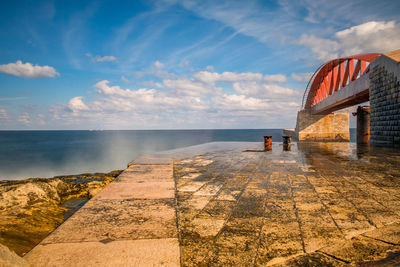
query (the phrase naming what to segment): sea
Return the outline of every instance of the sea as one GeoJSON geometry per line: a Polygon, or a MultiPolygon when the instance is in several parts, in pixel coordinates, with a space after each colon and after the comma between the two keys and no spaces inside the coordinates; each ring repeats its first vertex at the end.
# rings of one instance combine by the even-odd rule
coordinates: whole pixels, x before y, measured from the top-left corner
{"type": "MultiPolygon", "coordinates": [[[[93,131],[0,131],[0,180],[13,180],[37,177],[50,177],[85,173],[106,172],[118,169],[125,169],[128,163],[141,155],[210,142],[223,141],[240,141],[263,142],[263,135],[272,135],[272,142],[282,142],[283,129],[219,129],[217,130],[115,130],[93,131]]],[[[355,129],[350,128],[351,142],[355,142],[355,129]]]]}

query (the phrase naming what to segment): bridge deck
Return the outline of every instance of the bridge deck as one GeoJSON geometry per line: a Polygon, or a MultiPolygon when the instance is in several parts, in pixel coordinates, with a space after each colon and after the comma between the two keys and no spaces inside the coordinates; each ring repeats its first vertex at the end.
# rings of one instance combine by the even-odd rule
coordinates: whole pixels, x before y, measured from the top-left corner
{"type": "Polygon", "coordinates": [[[369,72],[358,79],[341,89],[337,92],[331,95],[317,104],[311,108],[311,113],[315,115],[329,114],[329,113],[345,108],[349,107],[369,101],[369,86],[370,82],[369,77],[369,72]]]}
{"type": "Polygon", "coordinates": [[[42,266],[134,266],[173,265],[196,266],[201,264],[218,265],[254,265],[301,266],[305,264],[342,266],[349,262],[376,261],[386,257],[388,252],[395,252],[391,257],[372,264],[399,264],[400,236],[400,157],[397,151],[375,148],[371,150],[357,149],[352,143],[330,143],[294,144],[291,151],[283,151],[281,145],[274,143],[271,152],[241,152],[246,148],[251,149],[262,148],[260,143],[218,143],[154,156],[143,157],[126,169],[117,180],[109,185],[25,257],[32,264],[42,266]]]}

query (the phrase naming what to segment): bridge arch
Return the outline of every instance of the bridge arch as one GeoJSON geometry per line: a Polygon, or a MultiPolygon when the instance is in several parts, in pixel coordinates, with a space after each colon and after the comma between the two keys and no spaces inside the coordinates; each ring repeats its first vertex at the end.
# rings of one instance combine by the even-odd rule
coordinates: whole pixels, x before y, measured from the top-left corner
{"type": "Polygon", "coordinates": [[[303,96],[302,105],[302,109],[309,109],[335,93],[360,77],[364,74],[369,72],[368,64],[383,54],[377,53],[367,53],[365,54],[361,54],[335,59],[327,62],[320,66],[314,73],[310,79],[303,96]]]}

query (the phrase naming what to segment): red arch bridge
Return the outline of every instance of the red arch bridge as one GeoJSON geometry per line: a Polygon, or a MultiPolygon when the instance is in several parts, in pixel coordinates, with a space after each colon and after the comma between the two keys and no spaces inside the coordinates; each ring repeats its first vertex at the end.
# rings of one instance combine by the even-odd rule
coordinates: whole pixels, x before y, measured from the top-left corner
{"type": "Polygon", "coordinates": [[[349,113],[334,113],[332,112],[369,101],[371,106],[359,106],[357,110],[357,142],[365,143],[369,140],[374,143],[400,144],[400,49],[381,54],[377,53],[360,54],[332,60],[320,66],[310,79],[303,96],[302,107],[298,114],[295,135],[300,140],[313,140],[328,141],[349,140],[349,113]]]}
{"type": "Polygon", "coordinates": [[[320,66],[312,76],[308,84],[303,97],[302,108],[310,111],[314,115],[328,114],[338,110],[365,102],[369,101],[369,86],[370,82],[369,75],[369,64],[382,54],[376,53],[369,53],[367,54],[362,54],[345,57],[332,60],[320,66]]]}

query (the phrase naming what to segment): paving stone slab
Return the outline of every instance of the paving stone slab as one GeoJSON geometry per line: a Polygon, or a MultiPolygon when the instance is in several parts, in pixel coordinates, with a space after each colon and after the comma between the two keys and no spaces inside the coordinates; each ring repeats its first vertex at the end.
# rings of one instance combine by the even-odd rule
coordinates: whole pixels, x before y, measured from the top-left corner
{"type": "Polygon", "coordinates": [[[171,238],[169,239],[128,240],[108,242],[59,243],[55,244],[40,245],[35,248],[34,253],[28,253],[24,258],[29,262],[37,266],[49,267],[68,266],[72,267],[77,266],[97,267],[104,266],[104,267],[113,266],[180,266],[179,242],[177,238],[171,238]]]}
{"type": "Polygon", "coordinates": [[[363,237],[364,236],[381,240],[391,243],[395,244],[400,245],[400,223],[393,223],[395,224],[388,225],[382,228],[373,230],[374,231],[370,231],[363,233],[363,237]]]}
{"type": "Polygon", "coordinates": [[[175,196],[175,185],[173,181],[169,182],[141,182],[129,183],[129,184],[121,182],[122,183],[111,183],[105,188],[100,192],[102,193],[97,195],[92,199],[97,200],[112,200],[135,199],[157,199],[168,198],[173,199],[175,196]]]}
{"type": "Polygon", "coordinates": [[[133,239],[168,238],[177,236],[175,216],[174,200],[140,200],[131,199],[127,200],[94,200],[90,201],[73,216],[63,224],[41,243],[43,244],[73,242],[81,242],[110,240],[133,239]]]}
{"type": "Polygon", "coordinates": [[[387,257],[389,252],[395,251],[399,250],[399,247],[369,238],[361,236],[357,236],[349,240],[334,243],[334,245],[320,249],[319,251],[343,260],[350,262],[361,262],[378,260],[387,257]]]}

